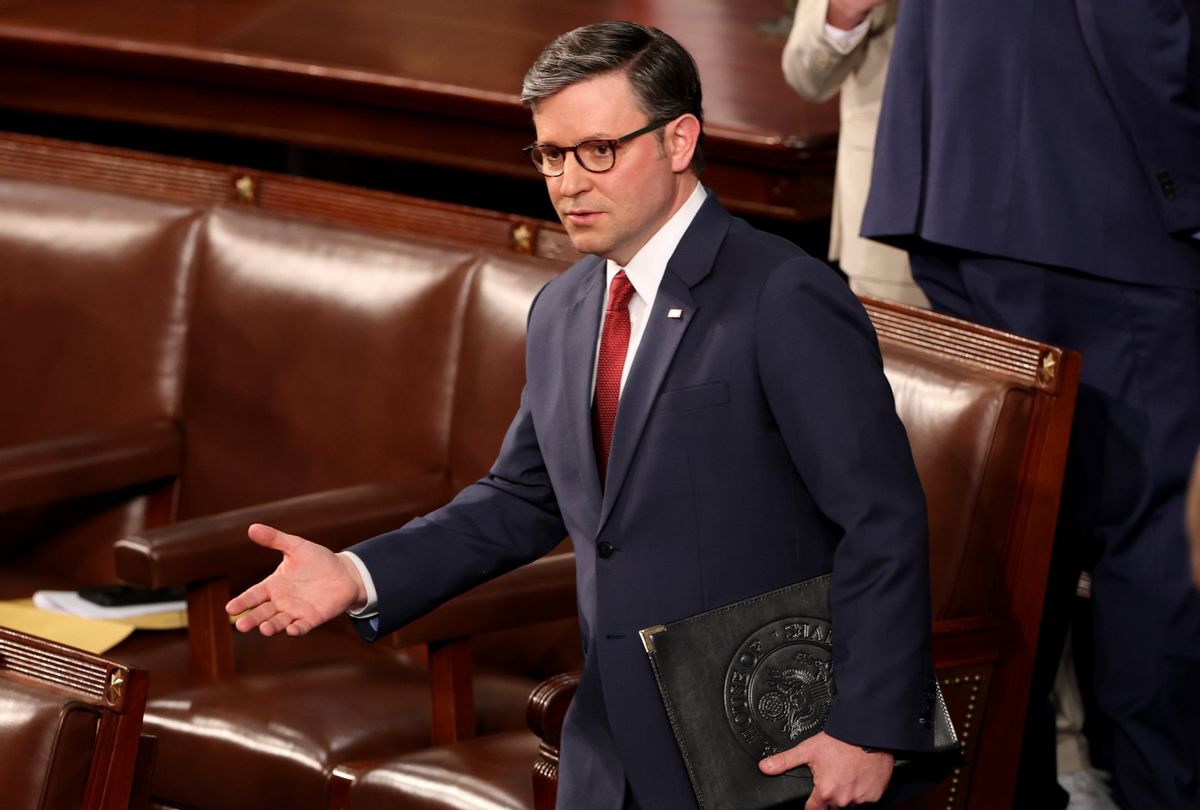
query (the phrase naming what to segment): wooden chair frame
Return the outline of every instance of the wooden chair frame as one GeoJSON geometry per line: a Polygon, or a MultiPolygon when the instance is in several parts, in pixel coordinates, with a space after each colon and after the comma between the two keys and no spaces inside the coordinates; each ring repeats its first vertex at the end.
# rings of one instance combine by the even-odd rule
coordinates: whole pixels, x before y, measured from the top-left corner
{"type": "Polygon", "coordinates": [[[0,689],[6,681],[29,685],[60,695],[63,699],[94,708],[98,716],[97,732],[82,806],[83,810],[128,810],[135,793],[135,773],[142,778],[139,766],[139,743],[148,685],[148,673],[71,647],[0,627],[0,689]]]}

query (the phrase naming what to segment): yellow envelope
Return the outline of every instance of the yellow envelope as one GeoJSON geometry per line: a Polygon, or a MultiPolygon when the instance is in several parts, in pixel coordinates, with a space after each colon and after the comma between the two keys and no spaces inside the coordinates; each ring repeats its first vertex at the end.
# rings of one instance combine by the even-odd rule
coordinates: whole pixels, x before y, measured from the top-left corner
{"type": "Polygon", "coordinates": [[[132,624],[105,620],[89,619],[41,610],[33,606],[31,600],[0,601],[0,625],[25,633],[58,642],[96,654],[104,653],[128,637],[135,629],[132,624]]]}

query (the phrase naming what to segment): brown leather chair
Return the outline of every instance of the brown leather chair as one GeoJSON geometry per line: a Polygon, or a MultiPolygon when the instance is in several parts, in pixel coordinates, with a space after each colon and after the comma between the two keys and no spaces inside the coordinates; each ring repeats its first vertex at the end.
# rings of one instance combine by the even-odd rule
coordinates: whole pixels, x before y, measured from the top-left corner
{"type": "MultiPolygon", "coordinates": [[[[929,810],[987,810],[1010,807],[1076,392],[1080,362],[1078,354],[899,304],[863,299],[879,337],[885,365],[925,491],[929,511],[933,594],[933,653],[953,719],[965,747],[966,763],[951,778],[909,806],[929,810]]],[[[575,674],[539,686],[529,705],[531,724],[543,739],[514,732],[452,744],[375,763],[353,763],[337,770],[333,808],[361,810],[383,805],[443,808],[455,793],[465,806],[464,794],[480,806],[552,810],[563,707],[579,681],[575,674]],[[524,756],[537,745],[538,753],[530,784],[511,778],[515,770],[529,771],[524,756]]]]}
{"type": "MultiPolygon", "coordinates": [[[[402,750],[473,733],[476,723],[485,731],[519,725],[535,674],[521,669],[535,664],[551,672],[578,658],[578,645],[533,644],[527,653],[505,639],[490,645],[503,669],[480,670],[471,683],[471,632],[450,628],[405,643],[433,646],[426,667],[423,650],[363,646],[343,622],[299,640],[233,636],[222,608],[231,590],[267,573],[276,561],[245,540],[246,524],[263,520],[339,547],[394,526],[445,501],[463,483],[484,473],[518,399],[526,306],[538,287],[565,265],[561,239],[534,223],[478,211],[213,166],[13,136],[0,136],[0,185],[70,183],[61,196],[94,204],[96,188],[108,210],[197,211],[186,244],[155,243],[150,260],[166,268],[186,258],[187,293],[174,366],[161,363],[159,385],[177,385],[167,516],[172,525],[133,534],[119,545],[117,567],[124,580],[145,586],[188,585],[188,634],[136,634],[112,653],[155,672],[147,724],[162,737],[153,792],[165,804],[228,808],[278,802],[294,807],[323,806],[329,771],[340,760],[402,750]]],[[[53,222],[57,210],[49,203],[38,216],[53,222]]],[[[507,628],[516,622],[492,622],[478,632],[507,628]]],[[[118,322],[123,298],[107,304],[118,322]]]]}
{"type": "Polygon", "coordinates": [[[112,542],[123,533],[165,520],[169,507],[169,481],[180,469],[180,437],[176,423],[181,395],[178,368],[183,349],[184,323],[200,212],[186,205],[167,205],[122,195],[49,183],[0,177],[0,382],[5,390],[0,405],[0,598],[28,597],[37,589],[114,583],[112,542]]]}
{"type": "MultiPolygon", "coordinates": [[[[188,443],[179,483],[177,523],[118,543],[118,569],[124,579],[150,587],[187,584],[194,675],[214,682],[160,693],[148,703],[147,725],[160,739],[153,795],[170,803],[201,807],[248,806],[268,795],[294,808],[320,801],[331,769],[339,761],[430,744],[429,689],[422,671],[382,646],[364,647],[343,622],[300,639],[243,640],[272,661],[269,670],[244,657],[235,678],[228,622],[221,609],[229,594],[271,570],[275,555],[258,552],[243,536],[248,522],[263,521],[337,545],[394,527],[450,499],[454,482],[485,471],[462,449],[469,462],[454,468],[455,409],[515,409],[521,378],[502,372],[460,393],[457,383],[467,363],[465,325],[495,321],[487,339],[518,353],[503,369],[518,369],[525,310],[537,289],[558,270],[529,258],[513,259],[452,244],[364,233],[223,207],[206,219],[190,326],[184,405],[188,443]],[[280,668],[276,648],[307,649],[305,667],[280,668]],[[197,757],[227,777],[216,784],[194,766],[197,757]],[[238,741],[212,734],[213,727],[238,728],[238,741]]],[[[478,720],[484,731],[519,725],[532,679],[493,672],[479,690],[478,720]]],[[[496,431],[487,443],[494,453],[502,434],[496,431]]]]}
{"type": "Polygon", "coordinates": [[[0,790],[6,810],[128,810],[138,774],[140,730],[147,689],[147,673],[98,656],[0,627],[0,728],[0,790]]]}
{"type": "Polygon", "coordinates": [[[579,680],[579,671],[551,677],[534,689],[528,700],[526,719],[530,732],[518,731],[502,732],[417,751],[409,755],[388,760],[342,764],[334,771],[330,810],[390,810],[399,806],[412,810],[458,810],[465,806],[502,810],[554,807],[558,756],[562,724],[579,680]],[[535,772],[532,781],[526,765],[534,761],[535,772]]]}

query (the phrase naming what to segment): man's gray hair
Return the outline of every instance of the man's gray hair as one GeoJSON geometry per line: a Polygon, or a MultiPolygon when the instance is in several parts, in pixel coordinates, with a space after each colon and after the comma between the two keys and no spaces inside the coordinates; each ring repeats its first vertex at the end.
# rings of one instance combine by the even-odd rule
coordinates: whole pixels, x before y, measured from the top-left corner
{"type": "MultiPolygon", "coordinates": [[[[524,105],[535,111],[539,102],[574,84],[614,71],[625,71],[639,105],[652,121],[669,121],[690,112],[703,124],[701,85],[695,63],[690,54],[674,39],[658,29],[630,22],[608,21],[580,27],[559,36],[545,48],[524,78],[521,99],[524,105]]],[[[691,166],[698,176],[703,166],[701,143],[698,139],[691,166]]],[[[661,143],[661,131],[656,134],[661,143]]]]}

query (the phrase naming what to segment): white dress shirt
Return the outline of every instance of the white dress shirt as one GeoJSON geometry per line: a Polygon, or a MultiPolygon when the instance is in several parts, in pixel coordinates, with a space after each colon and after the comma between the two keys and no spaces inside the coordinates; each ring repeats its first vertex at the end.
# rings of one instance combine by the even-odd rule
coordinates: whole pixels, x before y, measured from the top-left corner
{"type": "MultiPolygon", "coordinates": [[[[663,226],[646,243],[624,268],[609,259],[606,264],[605,291],[602,312],[607,310],[612,280],[620,270],[624,270],[635,291],[628,304],[630,320],[630,338],[621,379],[622,391],[631,368],[668,261],[674,253],[680,241],[706,199],[707,191],[698,183],[691,195],[663,226]]],[[[592,392],[594,397],[596,374],[598,366],[599,338],[603,331],[604,321],[602,316],[596,346],[596,354],[593,359],[592,392]]]]}
{"type": "Polygon", "coordinates": [[[824,27],[824,36],[831,46],[842,55],[848,55],[866,36],[870,27],[870,15],[852,29],[847,30],[839,28],[828,23],[824,27]]]}

